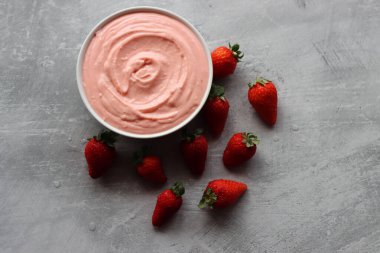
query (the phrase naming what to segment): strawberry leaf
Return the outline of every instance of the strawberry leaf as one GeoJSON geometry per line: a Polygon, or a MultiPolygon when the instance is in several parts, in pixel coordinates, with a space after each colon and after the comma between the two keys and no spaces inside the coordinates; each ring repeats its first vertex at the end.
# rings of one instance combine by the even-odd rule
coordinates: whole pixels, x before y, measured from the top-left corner
{"type": "Polygon", "coordinates": [[[244,145],[245,143],[247,148],[250,148],[254,146],[259,144],[260,142],[260,141],[257,136],[254,135],[254,134],[247,132],[243,132],[245,133],[242,133],[243,138],[242,143],[243,141],[244,145]]]}
{"type": "Polygon", "coordinates": [[[271,81],[261,77],[257,77],[256,79],[256,83],[260,84],[260,85],[264,86],[268,83],[271,82],[271,81]]]}
{"type": "Polygon", "coordinates": [[[134,153],[132,159],[133,164],[136,166],[142,163],[144,158],[147,155],[148,149],[149,148],[145,146],[143,147],[139,150],[134,153]]]}
{"type": "Polygon", "coordinates": [[[236,58],[238,62],[240,62],[244,55],[244,53],[243,53],[239,50],[240,48],[239,44],[235,44],[231,46],[230,42],[229,44],[228,43],[229,47],[229,48],[232,52],[234,57],[236,58]]]}
{"type": "Polygon", "coordinates": [[[267,83],[271,82],[271,81],[261,77],[257,77],[255,81],[253,82],[248,83],[249,88],[251,88],[257,84],[262,85],[260,86],[265,86],[267,83]]]}
{"type": "Polygon", "coordinates": [[[170,189],[177,197],[181,197],[185,192],[185,189],[182,183],[180,182],[176,182],[170,189]]]}
{"type": "Polygon", "coordinates": [[[255,86],[256,84],[256,82],[250,82],[249,84],[248,82],[248,87],[251,88],[255,86]]]}
{"type": "Polygon", "coordinates": [[[214,203],[217,201],[217,195],[213,192],[211,188],[207,188],[207,189],[204,193],[201,200],[200,201],[198,205],[199,208],[202,209],[207,207],[212,208],[213,208],[214,203]]]}
{"type": "Polygon", "coordinates": [[[102,130],[98,135],[93,137],[95,139],[98,141],[102,142],[108,146],[113,148],[115,143],[119,136],[118,134],[111,131],[106,131],[102,130]]]}
{"type": "Polygon", "coordinates": [[[238,52],[240,46],[238,45],[240,44],[234,44],[231,48],[232,51],[234,51],[238,52]]]}
{"type": "Polygon", "coordinates": [[[193,142],[195,139],[197,137],[201,135],[202,135],[203,131],[204,130],[200,128],[196,129],[193,133],[188,132],[186,128],[183,128],[182,132],[181,136],[182,134],[182,140],[184,140],[188,142],[193,142]]]}
{"type": "Polygon", "coordinates": [[[219,85],[213,84],[211,88],[210,93],[208,99],[210,99],[210,100],[218,97],[224,99],[224,87],[219,85]]]}

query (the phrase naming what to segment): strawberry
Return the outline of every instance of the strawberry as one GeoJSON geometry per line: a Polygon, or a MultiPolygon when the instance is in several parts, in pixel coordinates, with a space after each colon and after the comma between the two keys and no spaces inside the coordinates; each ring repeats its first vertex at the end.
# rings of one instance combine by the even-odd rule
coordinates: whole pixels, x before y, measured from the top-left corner
{"type": "Polygon", "coordinates": [[[250,133],[242,132],[244,133],[237,133],[232,136],[227,144],[223,154],[223,162],[226,167],[230,167],[239,165],[247,161],[253,157],[256,151],[256,147],[259,143],[259,139],[254,134],[250,133]]]}
{"type": "Polygon", "coordinates": [[[276,123],[277,115],[277,92],[276,88],[271,81],[261,78],[257,78],[255,82],[248,84],[249,88],[248,93],[248,99],[250,103],[254,108],[260,117],[267,125],[272,126],[276,123]]]}
{"type": "Polygon", "coordinates": [[[161,226],[178,211],[182,204],[182,198],[181,196],[185,193],[185,189],[181,183],[177,182],[171,188],[164,191],[158,195],[156,205],[152,217],[152,224],[155,226],[161,226]]]}
{"type": "Polygon", "coordinates": [[[218,47],[212,51],[211,55],[212,59],[213,67],[213,74],[214,78],[218,78],[225,77],[231,74],[235,71],[237,64],[242,59],[244,55],[239,49],[240,48],[239,44],[235,44],[231,46],[229,43],[229,48],[222,46],[218,47]]]}
{"type": "Polygon", "coordinates": [[[208,144],[206,138],[202,135],[203,131],[202,129],[198,129],[192,134],[187,133],[186,128],[183,133],[183,138],[180,144],[180,149],[186,164],[189,169],[193,174],[198,176],[202,174],[205,168],[206,156],[207,158],[208,144]]]}
{"type": "Polygon", "coordinates": [[[152,155],[146,155],[147,149],[145,148],[142,149],[134,154],[134,163],[136,166],[137,173],[143,178],[148,181],[152,183],[162,184],[166,182],[167,178],[164,172],[162,165],[161,160],[158,156],[152,155]]]}
{"type": "Polygon", "coordinates": [[[116,152],[114,146],[116,140],[118,135],[116,133],[109,131],[101,131],[98,135],[88,139],[84,152],[85,156],[88,166],[89,175],[93,178],[98,178],[103,175],[106,170],[111,166],[116,156],[116,152]]]}
{"type": "Polygon", "coordinates": [[[211,89],[210,94],[204,108],[204,114],[205,120],[210,129],[211,133],[216,136],[220,135],[224,129],[225,125],[228,115],[229,108],[229,104],[228,100],[224,96],[224,87],[217,85],[213,85],[211,89]]]}
{"type": "Polygon", "coordinates": [[[202,209],[206,207],[213,208],[222,208],[233,205],[245,192],[247,189],[247,185],[243,183],[230,180],[223,179],[214,180],[209,182],[203,194],[202,198],[199,203],[198,207],[202,209]]]}

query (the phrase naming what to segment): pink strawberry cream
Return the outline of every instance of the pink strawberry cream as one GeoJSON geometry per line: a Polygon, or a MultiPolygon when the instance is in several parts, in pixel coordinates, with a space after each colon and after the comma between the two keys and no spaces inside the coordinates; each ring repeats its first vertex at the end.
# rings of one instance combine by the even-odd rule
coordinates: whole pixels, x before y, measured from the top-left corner
{"type": "Polygon", "coordinates": [[[88,100],[95,112],[106,122],[118,129],[137,134],[148,134],[161,132],[170,129],[182,122],[192,114],[199,106],[206,92],[209,76],[208,57],[201,42],[197,36],[190,28],[180,21],[166,15],[152,12],[136,12],[121,16],[108,23],[96,33],[90,42],[85,55],[83,66],[83,86],[88,100]]]}

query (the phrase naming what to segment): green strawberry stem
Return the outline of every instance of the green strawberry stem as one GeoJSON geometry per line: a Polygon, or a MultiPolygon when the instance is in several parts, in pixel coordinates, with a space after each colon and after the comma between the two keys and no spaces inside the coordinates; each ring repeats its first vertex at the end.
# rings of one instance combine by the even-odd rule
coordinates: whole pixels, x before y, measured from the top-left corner
{"type": "Polygon", "coordinates": [[[213,84],[211,88],[210,93],[208,99],[210,99],[210,100],[218,97],[222,99],[226,99],[224,97],[224,87],[219,85],[213,84]]]}
{"type": "Polygon", "coordinates": [[[187,141],[188,142],[193,142],[195,139],[197,137],[201,135],[202,135],[203,131],[203,129],[201,128],[196,129],[193,133],[188,132],[187,129],[188,128],[183,128],[182,133],[182,139],[187,141]]]}
{"type": "Polygon", "coordinates": [[[255,81],[256,82],[252,82],[248,84],[249,88],[250,88],[256,85],[257,84],[261,84],[259,85],[264,86],[268,83],[271,82],[271,81],[262,77],[257,77],[255,81]]]}
{"type": "Polygon", "coordinates": [[[174,183],[172,187],[170,189],[177,197],[181,197],[185,192],[185,189],[182,183],[181,182],[178,182],[174,183]]]}
{"type": "Polygon", "coordinates": [[[145,146],[143,147],[139,150],[134,153],[132,159],[133,164],[136,166],[137,166],[137,165],[142,163],[144,158],[147,154],[148,150],[148,147],[145,146]]]}
{"type": "Polygon", "coordinates": [[[238,62],[240,62],[244,55],[245,54],[240,51],[239,50],[240,47],[239,44],[235,44],[231,46],[230,42],[229,44],[229,48],[232,52],[234,57],[236,58],[238,62]]]}
{"type": "Polygon", "coordinates": [[[246,132],[242,133],[243,139],[243,141],[241,142],[245,143],[247,148],[250,148],[254,146],[259,144],[260,142],[260,141],[257,136],[256,137],[253,133],[246,132]]]}
{"type": "Polygon", "coordinates": [[[114,147],[114,144],[117,140],[119,136],[118,134],[108,130],[103,130],[96,136],[92,136],[94,137],[87,139],[90,140],[93,138],[96,140],[101,142],[112,148],[114,147]]]}
{"type": "Polygon", "coordinates": [[[217,201],[217,195],[213,192],[211,188],[207,188],[207,189],[204,193],[201,200],[200,201],[198,205],[199,208],[202,209],[207,207],[212,208],[213,208],[214,203],[217,201]]]}

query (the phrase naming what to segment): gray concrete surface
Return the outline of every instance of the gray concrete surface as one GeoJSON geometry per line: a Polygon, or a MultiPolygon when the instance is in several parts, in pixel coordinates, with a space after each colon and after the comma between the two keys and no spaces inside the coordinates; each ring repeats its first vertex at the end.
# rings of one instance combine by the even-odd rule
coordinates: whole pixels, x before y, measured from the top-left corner
{"type": "MultiPolygon", "coordinates": [[[[380,252],[380,0],[293,0],[200,1],[47,0],[0,0],[0,252],[227,252],[380,252]],[[233,76],[219,82],[225,84],[231,108],[226,130],[220,139],[209,139],[209,154],[205,174],[201,179],[192,178],[178,157],[178,133],[157,140],[141,141],[124,138],[117,146],[120,154],[116,165],[104,178],[94,181],[87,174],[83,154],[84,138],[95,134],[101,127],[85,109],[76,87],[75,70],[76,59],[82,41],[98,20],[117,10],[136,5],[150,5],[164,7],[189,19],[204,36],[210,48],[230,42],[239,42],[246,56],[233,76]],[[154,229],[150,222],[156,196],[164,187],[152,188],[142,182],[127,161],[133,150],[148,142],[154,151],[162,156],[169,180],[165,187],[180,179],[187,186],[183,206],[174,219],[162,229],[154,229]],[[279,93],[279,116],[277,125],[272,129],[265,128],[246,101],[247,85],[257,74],[275,80],[279,93]],[[196,205],[208,180],[222,177],[244,181],[249,185],[249,191],[234,208],[218,212],[200,211],[196,205]],[[254,159],[235,171],[229,171],[222,166],[221,155],[228,138],[234,131],[254,131],[262,140],[254,159]]],[[[195,120],[191,126],[202,125],[201,120],[195,120]]]]}

